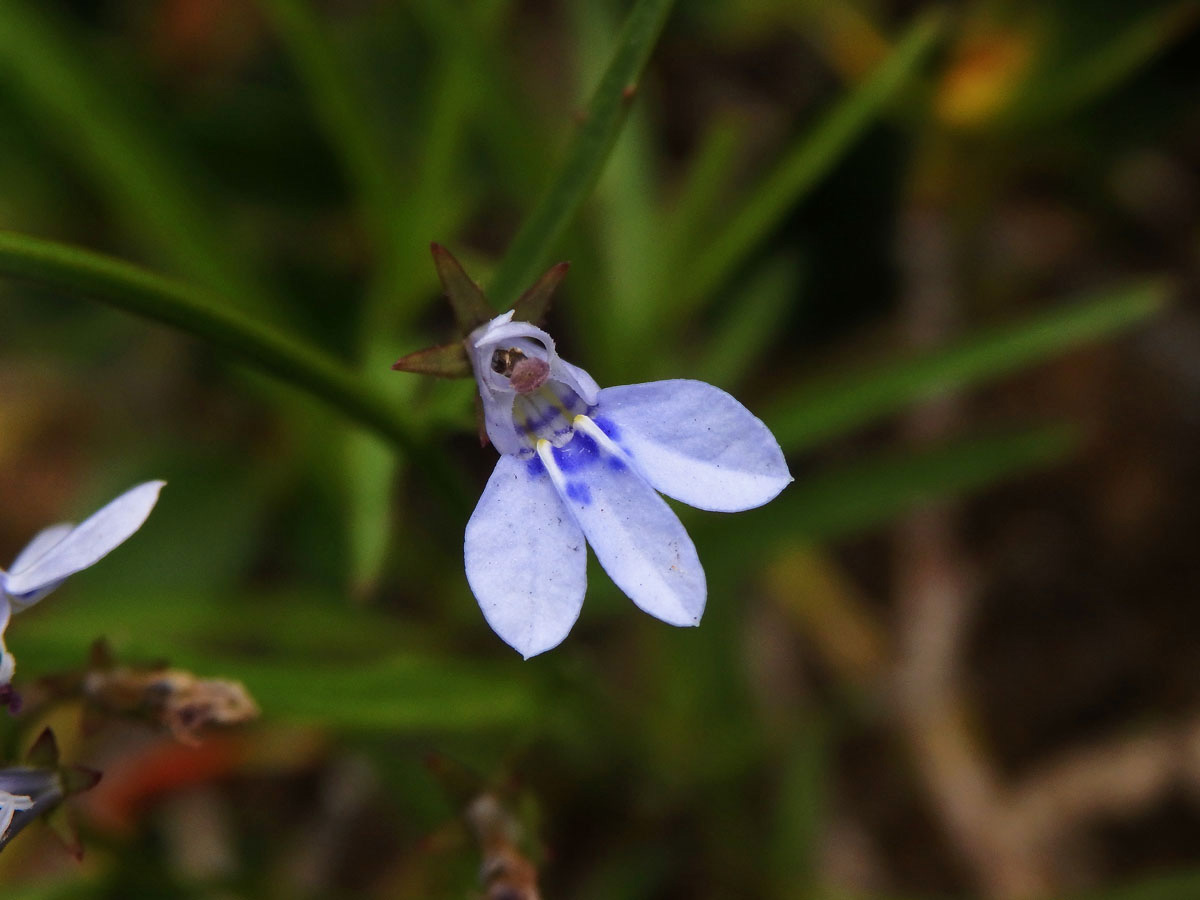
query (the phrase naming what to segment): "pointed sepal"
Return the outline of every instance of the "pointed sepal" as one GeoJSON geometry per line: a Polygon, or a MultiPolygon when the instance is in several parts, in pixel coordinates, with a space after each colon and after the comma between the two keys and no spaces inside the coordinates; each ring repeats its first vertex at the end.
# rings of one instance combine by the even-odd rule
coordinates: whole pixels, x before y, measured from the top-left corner
{"type": "Polygon", "coordinates": [[[77,861],[81,861],[84,855],[84,847],[76,823],[65,807],[59,806],[43,817],[46,824],[66,851],[77,861]]]}
{"type": "Polygon", "coordinates": [[[553,266],[539,278],[537,282],[522,294],[513,307],[515,320],[537,323],[543,319],[547,311],[554,292],[566,275],[570,264],[564,261],[553,266]]]}
{"type": "Polygon", "coordinates": [[[101,772],[81,766],[68,766],[60,769],[59,773],[63,791],[65,798],[90,790],[98,784],[102,777],[101,772]]]}
{"type": "Polygon", "coordinates": [[[464,346],[461,342],[447,344],[415,351],[399,359],[392,366],[393,370],[409,372],[445,378],[469,378],[473,375],[469,359],[464,346]]]}
{"type": "Polygon", "coordinates": [[[453,309],[460,332],[465,335],[493,317],[495,313],[480,287],[467,275],[459,262],[447,249],[436,243],[431,243],[431,252],[443,289],[453,309]]]}
{"type": "Polygon", "coordinates": [[[59,765],[59,752],[56,740],[51,729],[47,726],[42,731],[29,750],[26,759],[30,767],[40,769],[57,769],[59,765]]]}

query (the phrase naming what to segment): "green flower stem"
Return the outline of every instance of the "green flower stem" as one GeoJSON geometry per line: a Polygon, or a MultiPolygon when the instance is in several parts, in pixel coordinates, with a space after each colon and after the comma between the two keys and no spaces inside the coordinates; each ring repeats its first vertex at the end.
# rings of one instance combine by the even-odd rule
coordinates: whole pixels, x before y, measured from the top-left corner
{"type": "Polygon", "coordinates": [[[575,215],[597,180],[615,142],[637,89],[637,83],[673,4],[673,0],[637,0],[626,20],[617,41],[617,47],[587,109],[585,120],[579,129],[555,178],[517,235],[488,286],[488,296],[498,308],[507,309],[515,302],[520,292],[538,276],[546,265],[554,243],[575,215]]]}
{"type": "Polygon", "coordinates": [[[462,508],[468,508],[462,488],[440,458],[428,452],[403,420],[396,406],[341,364],[317,350],[235,312],[203,290],[158,275],[119,260],[79,248],[0,230],[0,274],[53,288],[87,295],[124,311],[165,324],[203,340],[225,354],[302,389],[350,419],[381,435],[428,475],[434,486],[462,508]]]}

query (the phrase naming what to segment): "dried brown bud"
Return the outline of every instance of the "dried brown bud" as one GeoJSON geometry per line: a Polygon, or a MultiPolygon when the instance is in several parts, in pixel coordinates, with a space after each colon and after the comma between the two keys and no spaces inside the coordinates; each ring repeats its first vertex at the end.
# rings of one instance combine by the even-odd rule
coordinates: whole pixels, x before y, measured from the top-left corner
{"type": "Polygon", "coordinates": [[[188,672],[180,670],[145,671],[126,667],[117,667],[109,670],[89,672],[84,681],[83,689],[86,698],[111,713],[146,715],[168,729],[177,740],[189,744],[198,744],[200,732],[208,725],[231,725],[244,723],[258,717],[259,709],[241,682],[218,679],[200,679],[188,672]]]}

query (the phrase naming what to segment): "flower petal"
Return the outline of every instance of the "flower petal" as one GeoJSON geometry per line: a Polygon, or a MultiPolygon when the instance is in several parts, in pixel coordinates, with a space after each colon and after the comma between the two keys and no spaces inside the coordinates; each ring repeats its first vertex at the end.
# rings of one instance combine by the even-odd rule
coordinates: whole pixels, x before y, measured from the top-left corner
{"type": "Polygon", "coordinates": [[[641,609],[668,623],[681,626],[697,625],[706,601],[706,580],[692,541],[675,513],[586,416],[577,416],[575,437],[564,447],[555,449],[545,440],[538,442],[538,451],[564,503],[580,525],[603,568],[615,582],[641,609]]]}
{"type": "Polygon", "coordinates": [[[61,542],[75,527],[74,523],[59,523],[42,530],[25,546],[15,559],[10,567],[11,571],[18,571],[28,567],[42,557],[54,546],[61,542]]]}
{"type": "Polygon", "coordinates": [[[128,490],[73,529],[48,549],[21,567],[14,567],[5,580],[5,588],[18,606],[31,604],[31,595],[43,595],[67,577],[94,564],[134,534],[144,522],[157,501],[159,493],[165,482],[150,481],[128,490]]]}
{"type": "Polygon", "coordinates": [[[633,457],[634,462],[656,490],[699,509],[729,512],[757,507],[773,499],[792,479],[777,441],[763,422],[727,393],[701,381],[677,379],[601,389],[594,421],[633,457]]]}
{"type": "Polygon", "coordinates": [[[527,658],[553,648],[564,639],[579,616],[586,588],[586,545],[580,529],[563,506],[539,460],[502,455],[466,528],[464,555],[467,579],[489,625],[503,640],[527,658]]]}
{"type": "Polygon", "coordinates": [[[3,573],[0,573],[0,688],[10,683],[15,671],[15,659],[7,650],[5,643],[4,636],[11,614],[11,608],[2,586],[3,573]]]}

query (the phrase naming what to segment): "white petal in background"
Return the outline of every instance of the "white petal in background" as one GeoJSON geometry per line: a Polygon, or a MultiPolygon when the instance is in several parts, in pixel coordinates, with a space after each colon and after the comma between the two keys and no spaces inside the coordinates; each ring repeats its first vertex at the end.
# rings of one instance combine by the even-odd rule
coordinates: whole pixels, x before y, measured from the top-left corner
{"type": "Polygon", "coordinates": [[[602,428],[614,423],[616,440],[629,454],[656,490],[694,507],[711,511],[732,512],[758,507],[773,499],[792,479],[777,441],[762,421],[726,392],[703,382],[679,379],[601,389],[595,417],[602,428]]]}
{"type": "Polygon", "coordinates": [[[8,684],[12,679],[15,669],[15,660],[7,651],[4,638],[4,634],[11,615],[11,609],[7,597],[0,590],[0,687],[8,684]]]}
{"type": "Polygon", "coordinates": [[[74,523],[60,523],[44,529],[35,536],[22,550],[9,568],[14,572],[27,568],[48,552],[51,548],[61,542],[74,528],[74,523]]]}
{"type": "Polygon", "coordinates": [[[559,499],[548,475],[541,470],[537,459],[523,460],[502,455],[466,528],[464,555],[467,579],[491,628],[507,643],[527,658],[555,647],[566,637],[580,614],[586,588],[586,547],[584,536],[559,499]]]}
{"type": "Polygon", "coordinates": [[[3,586],[18,607],[28,606],[67,577],[94,564],[126,540],[140,528],[153,508],[165,481],[151,481],[136,486],[115,499],[52,544],[44,530],[18,558],[22,565],[15,565],[5,578],[3,586]],[[46,544],[46,549],[33,553],[33,544],[46,544]]]}
{"type": "Polygon", "coordinates": [[[641,475],[590,437],[577,431],[571,443],[561,451],[551,451],[544,441],[539,446],[539,455],[546,460],[562,499],[581,526],[601,565],[619,588],[643,610],[664,621],[677,626],[698,625],[706,602],[706,580],[693,543],[676,515],[641,475]]]}

